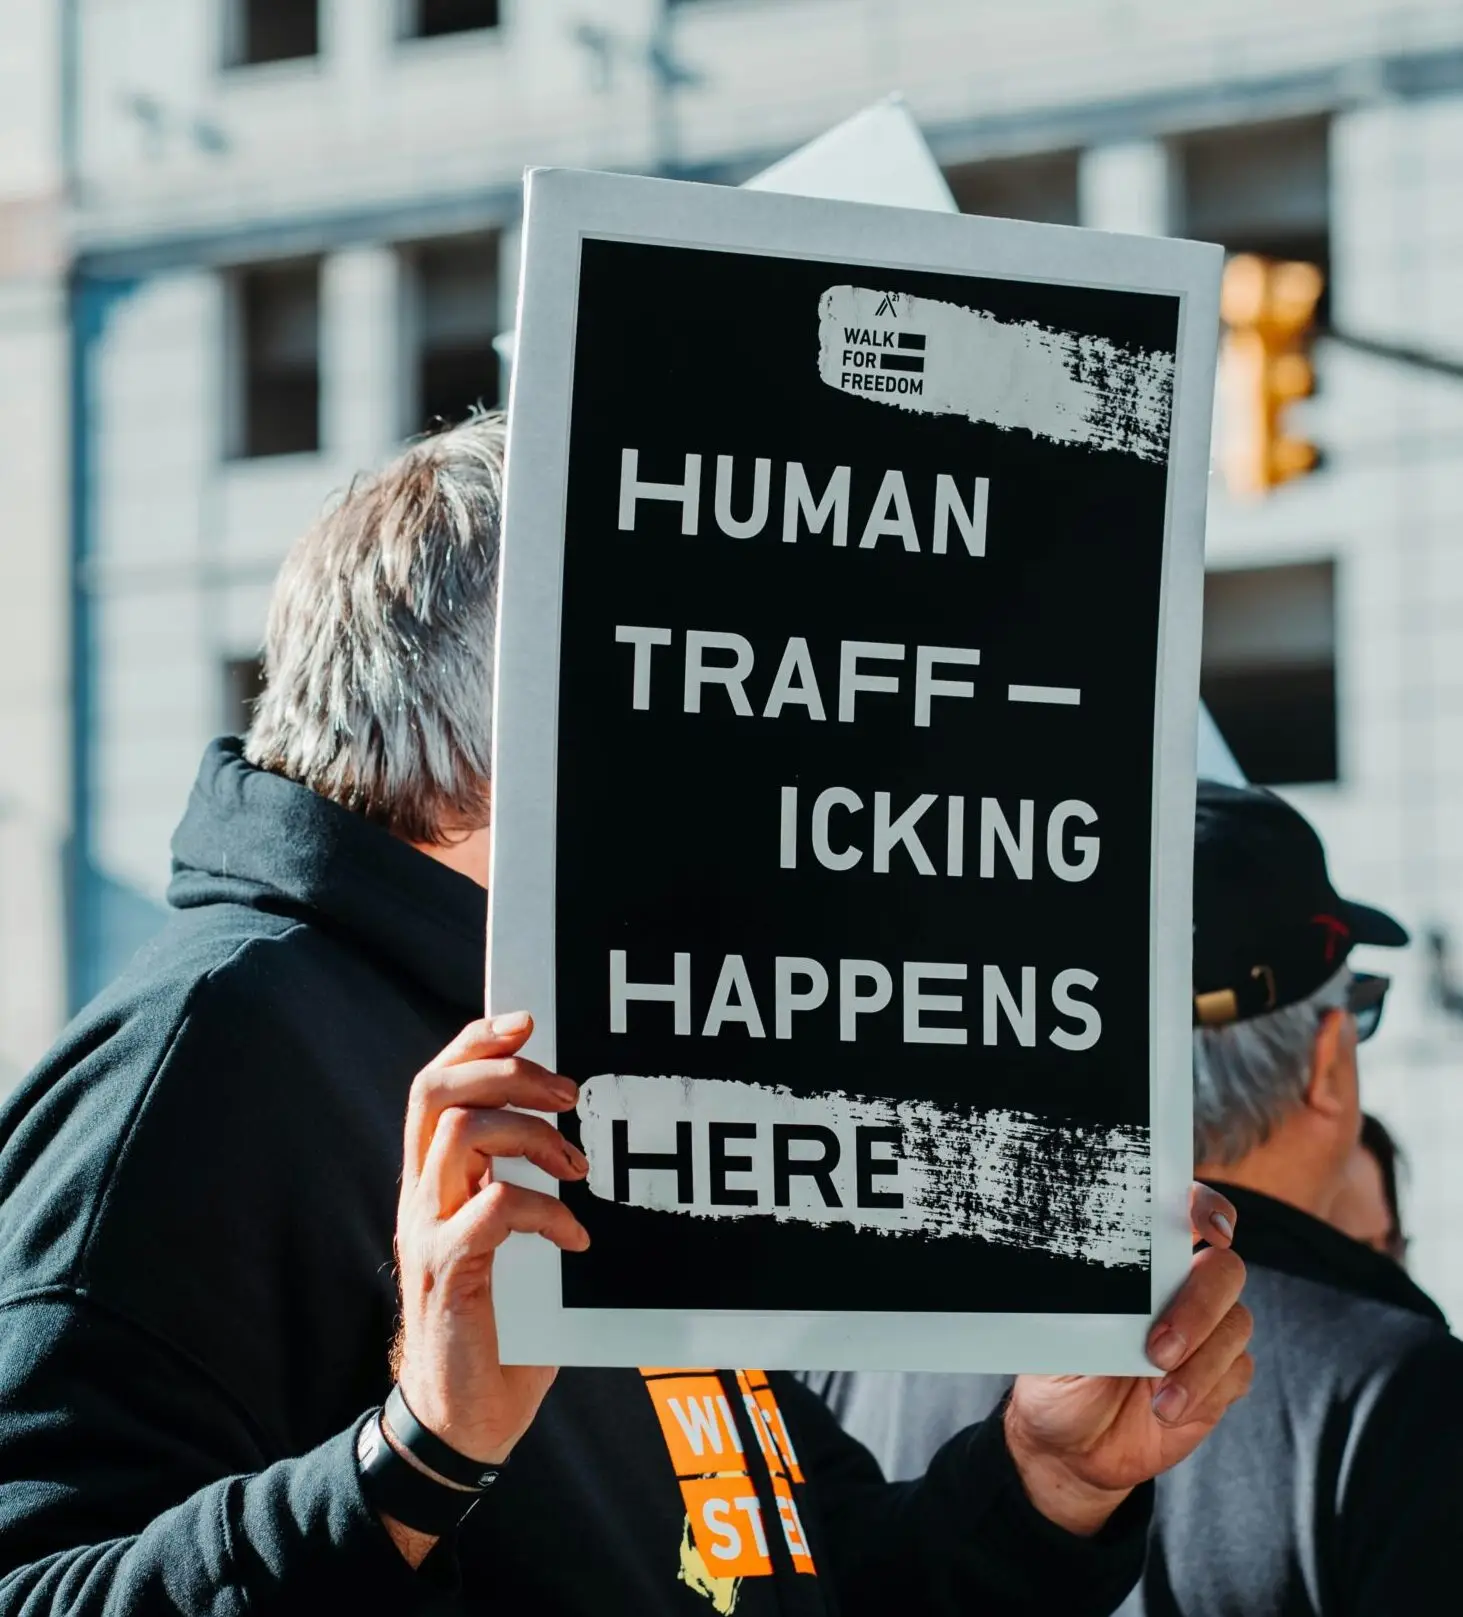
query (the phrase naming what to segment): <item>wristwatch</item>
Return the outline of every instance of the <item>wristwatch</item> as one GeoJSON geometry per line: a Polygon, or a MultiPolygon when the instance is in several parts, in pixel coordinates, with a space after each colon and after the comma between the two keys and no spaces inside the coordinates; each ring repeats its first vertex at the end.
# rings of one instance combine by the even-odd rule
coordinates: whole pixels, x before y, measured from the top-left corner
{"type": "Polygon", "coordinates": [[[464,1456],[423,1427],[412,1414],[399,1387],[394,1387],[383,1409],[374,1410],[360,1429],[356,1445],[357,1465],[363,1493],[372,1507],[418,1532],[440,1537],[457,1528],[501,1474],[503,1467],[464,1456]],[[383,1418],[397,1444],[413,1457],[405,1458],[385,1435],[383,1418]]]}

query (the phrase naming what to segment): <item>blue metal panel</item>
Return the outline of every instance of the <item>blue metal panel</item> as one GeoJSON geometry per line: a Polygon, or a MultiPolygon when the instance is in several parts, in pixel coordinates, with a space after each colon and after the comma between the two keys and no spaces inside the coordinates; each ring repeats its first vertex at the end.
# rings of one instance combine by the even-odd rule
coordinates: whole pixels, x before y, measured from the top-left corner
{"type": "Polygon", "coordinates": [[[69,1006],[74,1012],[104,986],[161,924],[165,911],[109,876],[97,864],[94,841],[96,813],[93,761],[96,742],[97,682],[106,672],[98,667],[94,605],[87,587],[87,563],[92,553],[98,497],[96,445],[109,424],[101,418],[95,387],[96,364],[112,314],[138,290],[139,280],[76,276],[70,288],[71,338],[71,489],[72,533],[70,583],[72,610],[72,836],[67,859],[67,966],[69,1006]]]}

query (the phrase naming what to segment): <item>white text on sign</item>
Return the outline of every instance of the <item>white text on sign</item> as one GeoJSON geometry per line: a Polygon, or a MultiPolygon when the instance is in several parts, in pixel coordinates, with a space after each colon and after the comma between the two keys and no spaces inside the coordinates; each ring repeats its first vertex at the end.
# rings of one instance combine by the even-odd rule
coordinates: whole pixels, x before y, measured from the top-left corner
{"type": "MultiPolygon", "coordinates": [[[[906,552],[941,555],[951,548],[952,529],[968,556],[981,557],[985,552],[989,481],[982,477],[962,479],[938,473],[929,500],[921,499],[918,516],[903,472],[887,470],[867,509],[853,510],[851,467],[837,466],[817,494],[801,462],[784,463],[779,516],[773,528],[784,542],[795,543],[805,530],[810,536],[828,532],[832,546],[847,547],[851,530],[857,534],[856,548],[870,550],[886,539],[898,542],[906,552]]],[[[672,483],[641,478],[638,448],[622,449],[617,525],[622,532],[634,532],[643,503],[670,502],[681,507],[680,531],[687,536],[703,532],[703,456],[686,453],[681,479],[672,483]]],[[[711,514],[720,533],[735,539],[752,539],[767,533],[772,510],[772,460],[759,458],[753,462],[750,495],[740,514],[735,510],[737,477],[734,456],[717,455],[711,514]]]]}

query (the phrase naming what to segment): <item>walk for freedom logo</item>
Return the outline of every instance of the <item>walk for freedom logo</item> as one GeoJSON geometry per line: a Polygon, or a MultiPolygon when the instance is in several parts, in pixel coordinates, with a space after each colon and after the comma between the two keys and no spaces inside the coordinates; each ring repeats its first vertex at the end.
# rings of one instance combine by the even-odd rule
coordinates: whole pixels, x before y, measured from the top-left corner
{"type": "MultiPolygon", "coordinates": [[[[903,329],[848,326],[843,331],[844,350],[841,357],[841,386],[847,391],[920,395],[924,392],[923,374],[925,367],[926,333],[903,329]]],[[[884,294],[874,314],[875,319],[897,317],[900,294],[884,294]]]]}
{"type": "Polygon", "coordinates": [[[819,302],[821,380],[844,393],[926,414],[955,415],[1008,430],[1022,429],[1054,441],[1128,453],[1159,464],[1166,460],[1172,407],[1174,356],[1125,348],[1106,339],[1047,328],[1035,322],[1005,322],[984,311],[942,301],[846,285],[827,288],[819,302]]]}

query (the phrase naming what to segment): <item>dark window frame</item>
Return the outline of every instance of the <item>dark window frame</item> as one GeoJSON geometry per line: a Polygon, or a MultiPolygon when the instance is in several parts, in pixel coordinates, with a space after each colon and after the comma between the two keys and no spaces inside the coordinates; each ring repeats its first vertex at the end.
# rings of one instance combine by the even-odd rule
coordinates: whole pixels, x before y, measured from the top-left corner
{"type": "Polygon", "coordinates": [[[229,656],[224,658],[221,667],[221,722],[223,734],[244,735],[249,728],[255,707],[264,690],[264,660],[262,652],[246,656],[229,656]]]}
{"type": "Polygon", "coordinates": [[[465,35],[486,36],[498,34],[504,28],[506,8],[502,0],[397,0],[397,39],[403,43],[429,40],[459,38],[465,35]],[[479,9],[491,11],[491,20],[455,21],[452,13],[479,9]]]}
{"type": "Polygon", "coordinates": [[[226,375],[228,389],[225,454],[229,461],[243,462],[289,455],[319,454],[323,448],[323,263],[316,257],[240,265],[229,272],[229,351],[226,375]],[[267,361],[263,328],[270,312],[263,306],[271,279],[278,283],[291,279],[312,282],[312,354],[298,363],[267,361]]]}
{"type": "Polygon", "coordinates": [[[1064,147],[1038,152],[952,163],[944,166],[944,175],[961,212],[990,217],[1026,219],[1042,222],[1075,225],[1080,223],[1079,150],[1064,147]],[[1022,207],[1023,196],[1041,205],[1022,207]],[[1060,195],[1060,205],[1051,205],[1060,195]]]}
{"type": "Polygon", "coordinates": [[[492,343],[502,330],[503,289],[500,262],[502,239],[497,231],[433,238],[401,244],[405,306],[403,313],[402,430],[406,436],[458,424],[474,403],[488,409],[505,405],[506,368],[492,343]],[[468,258],[481,253],[486,262],[484,326],[480,335],[458,344],[427,341],[422,311],[433,259],[448,260],[456,253],[468,258]]]}
{"type": "Polygon", "coordinates": [[[1341,729],[1337,620],[1341,570],[1334,557],[1278,564],[1216,568],[1206,575],[1206,640],[1201,672],[1201,696],[1247,778],[1263,786],[1335,785],[1342,780],[1341,729]],[[1313,645],[1289,650],[1278,642],[1268,653],[1256,648],[1241,656],[1225,656],[1216,647],[1221,591],[1239,593],[1270,575],[1306,573],[1324,577],[1322,609],[1326,615],[1326,650],[1313,645]]]}
{"type": "MultiPolygon", "coordinates": [[[[1330,114],[1311,114],[1278,120],[1238,124],[1191,132],[1175,138],[1170,149],[1176,177],[1173,233],[1221,243],[1230,254],[1251,253],[1278,260],[1299,260],[1317,264],[1325,278],[1316,318],[1323,327],[1329,322],[1335,203],[1330,154],[1333,120],[1330,114]],[[1235,211],[1237,200],[1247,195],[1245,186],[1224,170],[1226,150],[1234,156],[1238,176],[1263,169],[1266,149],[1282,153],[1304,152],[1310,160],[1292,168],[1297,175],[1311,169],[1320,206],[1310,215],[1284,219],[1273,216],[1273,199],[1262,185],[1251,217],[1235,211]]],[[[1287,158],[1283,155],[1274,166],[1284,173],[1287,158]]]]}
{"type": "Polygon", "coordinates": [[[226,71],[319,61],[322,48],[320,0],[273,0],[279,14],[274,19],[251,16],[255,10],[265,10],[270,0],[227,0],[224,27],[222,67],[226,71]],[[289,34],[289,26],[280,27],[285,17],[302,27],[307,4],[309,8],[308,36],[310,48],[273,48],[261,42],[255,33],[267,33],[272,24],[278,33],[289,34]]]}

